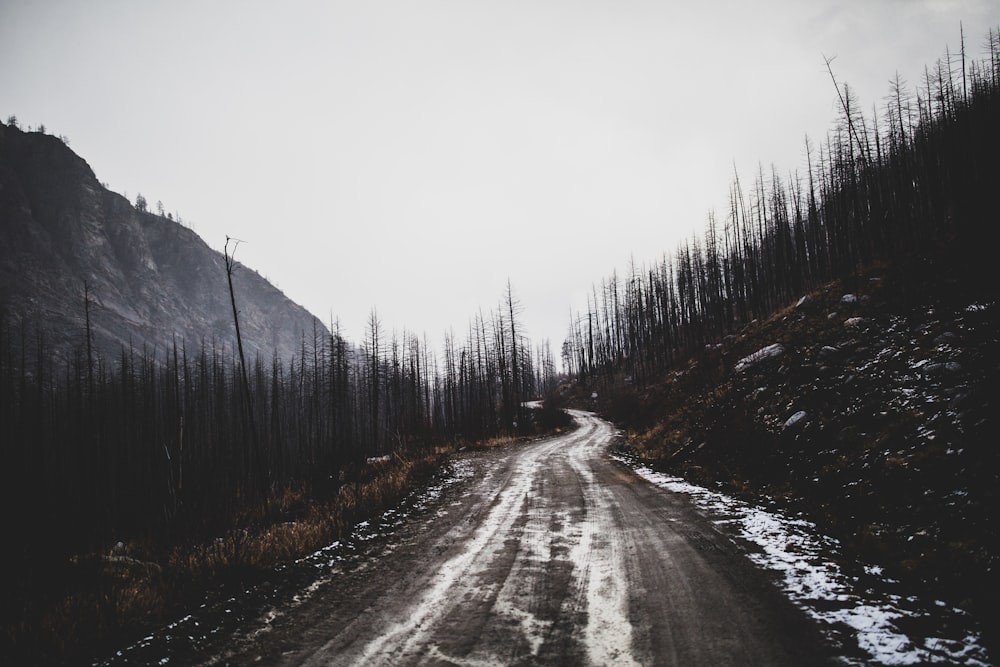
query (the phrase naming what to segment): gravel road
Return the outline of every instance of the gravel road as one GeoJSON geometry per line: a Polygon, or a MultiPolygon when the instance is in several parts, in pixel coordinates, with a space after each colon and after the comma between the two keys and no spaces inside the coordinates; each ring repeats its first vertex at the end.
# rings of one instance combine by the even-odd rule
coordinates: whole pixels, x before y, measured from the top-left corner
{"type": "Polygon", "coordinates": [[[655,488],[605,453],[614,436],[613,426],[589,413],[572,412],[580,428],[566,435],[491,452],[471,454],[461,461],[471,475],[424,515],[400,528],[375,557],[332,579],[293,608],[277,612],[262,631],[247,634],[214,661],[232,664],[331,665],[809,665],[828,662],[818,631],[745,557],[740,546],[698,512],[686,497],[655,488]]]}

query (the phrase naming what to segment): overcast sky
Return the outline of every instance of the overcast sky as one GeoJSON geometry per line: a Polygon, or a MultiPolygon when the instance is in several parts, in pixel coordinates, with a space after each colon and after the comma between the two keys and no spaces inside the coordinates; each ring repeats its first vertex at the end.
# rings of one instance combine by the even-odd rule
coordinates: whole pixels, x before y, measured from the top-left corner
{"type": "Polygon", "coordinates": [[[854,86],[866,108],[881,102],[896,71],[913,86],[948,46],[958,52],[961,20],[969,53],[979,58],[988,28],[1000,25],[1000,3],[994,0],[564,1],[387,0],[303,2],[88,0],[0,0],[0,115],[64,136],[112,190],[164,204],[219,250],[227,234],[244,240],[237,256],[323,320],[339,318],[349,339],[361,341],[369,311],[376,306],[385,328],[426,333],[437,347],[448,328],[463,335],[474,312],[496,307],[509,277],[523,308],[523,323],[536,343],[548,337],[557,356],[573,310],[581,310],[588,287],[630,262],[650,263],[704,227],[710,209],[723,215],[734,166],[750,181],[759,163],[786,173],[804,166],[804,136],[820,141],[836,119],[835,94],[822,58],[830,55],[838,78],[854,86]]]}

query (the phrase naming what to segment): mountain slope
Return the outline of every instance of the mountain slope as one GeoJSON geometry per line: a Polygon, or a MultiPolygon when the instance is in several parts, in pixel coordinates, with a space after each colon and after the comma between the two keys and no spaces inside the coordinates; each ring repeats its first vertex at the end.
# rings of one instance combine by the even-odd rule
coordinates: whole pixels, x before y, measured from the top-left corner
{"type": "MultiPolygon", "coordinates": [[[[36,332],[43,332],[47,352],[64,359],[86,346],[87,292],[94,348],[111,358],[121,353],[122,345],[157,349],[160,355],[176,341],[185,343],[190,351],[204,343],[229,348],[235,339],[223,257],[192,231],[167,218],[136,209],[125,198],[101,186],[89,165],[57,138],[0,124],[0,309],[5,313],[10,336],[16,341],[24,337],[26,350],[34,350],[36,332]]],[[[259,353],[269,362],[273,352],[288,360],[300,350],[303,336],[311,342],[314,331],[324,331],[323,324],[252,270],[237,264],[234,282],[247,354],[259,353]]]]}

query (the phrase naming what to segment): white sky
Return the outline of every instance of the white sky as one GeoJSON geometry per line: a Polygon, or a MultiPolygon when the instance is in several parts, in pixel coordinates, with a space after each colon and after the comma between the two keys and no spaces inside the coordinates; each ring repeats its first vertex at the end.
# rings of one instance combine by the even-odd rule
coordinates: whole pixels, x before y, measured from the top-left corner
{"type": "Polygon", "coordinates": [[[759,163],[785,174],[804,165],[804,135],[819,141],[836,120],[835,95],[822,55],[834,56],[837,78],[854,86],[866,108],[882,101],[895,70],[913,86],[949,45],[957,53],[962,20],[969,54],[980,57],[988,28],[1000,25],[1000,3],[993,0],[786,0],[747,2],[376,0],[309,2],[70,0],[0,0],[0,115],[65,136],[111,189],[175,210],[216,249],[228,235],[245,240],[237,255],[326,322],[337,316],[350,340],[361,341],[369,311],[376,306],[385,328],[426,333],[437,347],[450,326],[462,337],[474,312],[496,307],[509,277],[523,308],[523,322],[535,343],[548,338],[557,357],[573,310],[582,309],[589,286],[630,262],[649,263],[702,229],[712,208],[724,216],[734,162],[747,181],[759,163]]]}

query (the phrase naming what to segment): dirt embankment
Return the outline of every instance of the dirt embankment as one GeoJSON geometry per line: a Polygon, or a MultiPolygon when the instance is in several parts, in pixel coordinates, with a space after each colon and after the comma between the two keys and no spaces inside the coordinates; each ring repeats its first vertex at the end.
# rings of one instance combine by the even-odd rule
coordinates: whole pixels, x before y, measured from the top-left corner
{"type": "Polygon", "coordinates": [[[761,322],[755,322],[715,345],[658,383],[639,388],[618,380],[613,388],[601,387],[599,409],[626,427],[631,453],[659,468],[707,486],[803,513],[844,544],[848,553],[885,567],[890,576],[905,579],[945,600],[979,612],[990,609],[986,595],[999,587],[998,570],[1000,463],[995,412],[1000,391],[1000,311],[994,295],[980,285],[970,290],[929,264],[919,282],[902,281],[888,271],[871,271],[849,284],[833,283],[761,322]]]}

